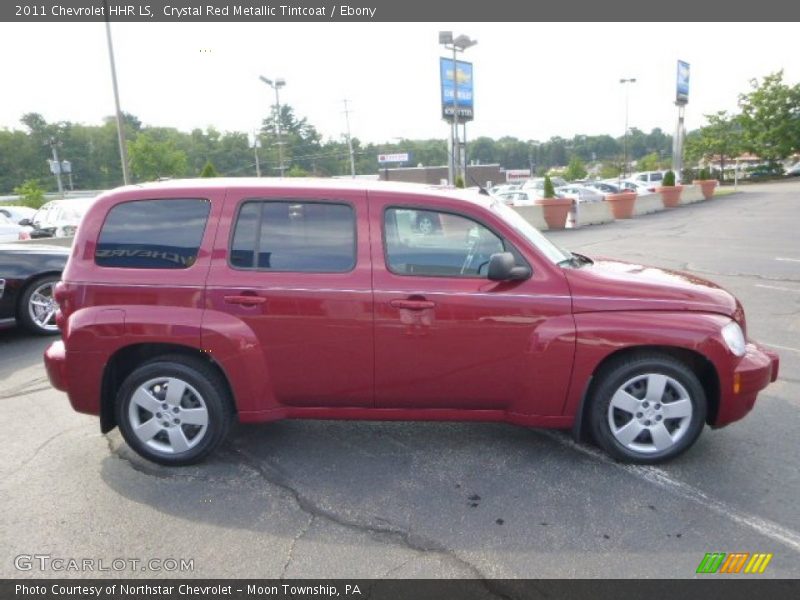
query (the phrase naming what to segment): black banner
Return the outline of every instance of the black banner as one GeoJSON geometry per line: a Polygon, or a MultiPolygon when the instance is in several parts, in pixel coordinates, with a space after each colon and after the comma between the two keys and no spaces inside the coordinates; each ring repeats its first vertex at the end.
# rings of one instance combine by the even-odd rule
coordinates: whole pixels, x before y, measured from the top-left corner
{"type": "MultiPolygon", "coordinates": [[[[800,16],[800,3],[781,0],[762,0],[756,3],[733,0],[725,3],[672,0],[667,4],[629,0],[555,2],[508,0],[493,0],[489,2],[430,2],[426,0],[355,0],[342,4],[332,1],[309,0],[271,3],[266,0],[130,0],[3,0],[0,4],[0,21],[25,22],[72,22],[109,20],[127,22],[433,22],[587,21],[600,22],[625,21],[774,21],[777,15],[782,22],[799,20],[800,16]]],[[[674,25],[679,30],[680,22],[674,25]]]]}
{"type": "Polygon", "coordinates": [[[775,600],[800,598],[800,580],[777,580],[711,576],[698,580],[387,580],[166,580],[0,580],[0,597],[4,600],[83,600],[91,598],[99,600],[147,599],[160,600],[213,598],[217,599],[246,600],[267,599],[290,600],[329,598],[376,600],[434,600],[499,598],[511,600],[547,599],[552,600],[622,600],[629,599],[668,600],[698,598],[705,600],[750,600],[758,596],[775,600]]]}

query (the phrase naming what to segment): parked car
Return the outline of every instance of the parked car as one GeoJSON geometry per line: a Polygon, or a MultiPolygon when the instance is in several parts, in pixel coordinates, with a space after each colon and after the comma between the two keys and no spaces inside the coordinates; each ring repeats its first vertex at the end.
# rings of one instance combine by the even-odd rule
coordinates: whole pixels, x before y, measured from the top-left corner
{"type": "MultiPolygon", "coordinates": [[[[527,180],[522,183],[521,189],[526,190],[531,189],[543,191],[544,187],[544,180],[543,176],[538,178],[532,178],[527,180]]],[[[556,176],[550,178],[554,187],[559,187],[567,185],[567,181],[560,177],[556,176]]]]}
{"type": "Polygon", "coordinates": [[[531,188],[526,190],[516,190],[497,194],[497,197],[501,199],[504,203],[510,206],[531,206],[537,203],[537,200],[541,199],[542,197],[543,190],[535,189],[531,188]]]}
{"type": "Polygon", "coordinates": [[[646,171],[635,173],[628,178],[629,180],[645,184],[649,187],[656,187],[661,186],[666,171],[646,171]]]}
{"type": "Polygon", "coordinates": [[[596,202],[604,200],[604,195],[597,190],[589,186],[574,184],[569,184],[558,188],[555,190],[560,196],[571,198],[577,202],[596,202]]]}
{"type": "Polygon", "coordinates": [[[30,235],[24,227],[15,223],[7,217],[0,214],[0,242],[7,242],[21,240],[30,239],[30,235]]]}
{"type": "Polygon", "coordinates": [[[488,190],[490,195],[495,195],[508,192],[517,190],[521,188],[521,183],[507,183],[503,184],[499,184],[492,187],[488,190]]]}
{"type": "Polygon", "coordinates": [[[652,184],[648,184],[637,181],[625,180],[620,180],[619,185],[620,189],[624,191],[632,191],[641,195],[655,192],[657,186],[652,184]]]}
{"type": "Polygon", "coordinates": [[[55,295],[62,338],[45,351],[45,365],[53,386],[67,393],[74,410],[99,416],[102,432],[118,426],[130,447],[147,459],[167,465],[191,464],[210,454],[226,437],[231,421],[255,422],[289,418],[484,420],[572,430],[577,439],[588,434],[617,460],[652,464],[678,455],[694,443],[706,423],[718,428],[744,417],[753,407],[758,392],[778,377],[779,357],[747,339],[743,307],[732,294],[695,275],[571,253],[554,245],[514,210],[495,198],[459,190],[395,183],[342,180],[216,179],[158,182],[106,192],[85,216],[55,295]],[[435,213],[442,226],[435,234],[418,236],[412,225],[418,212],[435,213]]]}
{"type": "Polygon", "coordinates": [[[800,176],[800,162],[797,162],[788,169],[785,174],[788,176],[800,176]]]}
{"type": "Polygon", "coordinates": [[[17,324],[38,335],[58,335],[58,329],[55,322],[56,305],[53,296],[53,287],[60,278],[68,257],[70,249],[66,247],[27,242],[21,243],[0,244],[0,327],[8,327],[17,324]]]}
{"type": "Polygon", "coordinates": [[[588,187],[596,190],[604,195],[611,194],[615,194],[620,192],[621,188],[617,183],[610,183],[606,181],[593,181],[591,182],[587,182],[586,185],[588,187]]]}
{"type": "Polygon", "coordinates": [[[78,226],[89,207],[95,202],[96,198],[73,198],[75,199],[55,200],[45,203],[34,215],[29,222],[23,220],[22,224],[32,226],[31,237],[35,239],[51,237],[73,237],[78,226]]]}
{"type": "Polygon", "coordinates": [[[24,206],[4,205],[0,205],[0,216],[4,216],[13,222],[17,224],[26,219],[30,220],[36,212],[36,210],[32,208],[24,206]]]}

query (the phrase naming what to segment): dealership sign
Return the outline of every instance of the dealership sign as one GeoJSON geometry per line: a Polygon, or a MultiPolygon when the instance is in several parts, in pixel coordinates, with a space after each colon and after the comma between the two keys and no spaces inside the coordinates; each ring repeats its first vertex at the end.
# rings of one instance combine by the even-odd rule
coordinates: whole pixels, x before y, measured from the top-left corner
{"type": "Polygon", "coordinates": [[[689,85],[690,67],[689,63],[678,60],[677,66],[676,104],[684,105],[688,103],[689,91],[689,85]]]}
{"type": "Polygon", "coordinates": [[[505,171],[506,181],[509,182],[514,182],[525,181],[531,177],[531,173],[530,169],[510,169],[505,171]]]}
{"type": "Polygon", "coordinates": [[[451,59],[440,57],[441,106],[442,110],[442,118],[449,121],[453,120],[454,104],[458,112],[459,121],[463,122],[474,119],[473,88],[473,67],[471,63],[460,61],[455,62],[451,59]]]}
{"type": "Polygon", "coordinates": [[[378,154],[378,160],[379,164],[392,163],[402,163],[409,162],[410,158],[410,153],[395,153],[393,154],[378,154]]]}

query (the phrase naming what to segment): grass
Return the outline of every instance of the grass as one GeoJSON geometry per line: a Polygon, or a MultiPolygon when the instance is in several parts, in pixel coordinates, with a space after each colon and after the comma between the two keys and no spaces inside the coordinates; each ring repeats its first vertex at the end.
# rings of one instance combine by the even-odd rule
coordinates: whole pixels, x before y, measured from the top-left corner
{"type": "Polygon", "coordinates": [[[715,197],[723,196],[733,194],[742,191],[741,189],[735,189],[731,186],[720,187],[718,186],[715,191],[714,196],[715,197]]]}

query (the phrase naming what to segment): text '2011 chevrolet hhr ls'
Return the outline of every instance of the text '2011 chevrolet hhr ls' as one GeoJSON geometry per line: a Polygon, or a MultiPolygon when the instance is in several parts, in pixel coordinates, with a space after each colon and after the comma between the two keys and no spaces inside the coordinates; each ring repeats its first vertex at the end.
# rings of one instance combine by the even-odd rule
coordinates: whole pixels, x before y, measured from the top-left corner
{"type": "Polygon", "coordinates": [[[503,421],[526,426],[571,429],[577,437],[590,436],[615,459],[650,464],[677,456],[694,443],[706,423],[717,428],[742,418],[753,406],[758,392],[777,378],[778,357],[747,340],[744,311],[734,296],[713,284],[688,274],[573,254],[555,246],[513,209],[485,195],[423,186],[312,180],[208,179],[130,186],[106,193],[90,208],[78,230],[70,258],[55,292],[62,338],[44,353],[50,382],[67,393],[76,411],[98,415],[104,432],[118,425],[128,445],[147,459],[167,465],[191,464],[208,455],[225,438],[233,418],[245,423],[287,418],[503,421]]]}

